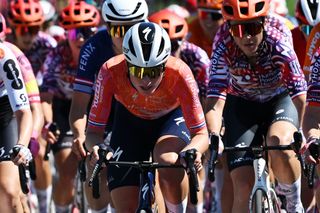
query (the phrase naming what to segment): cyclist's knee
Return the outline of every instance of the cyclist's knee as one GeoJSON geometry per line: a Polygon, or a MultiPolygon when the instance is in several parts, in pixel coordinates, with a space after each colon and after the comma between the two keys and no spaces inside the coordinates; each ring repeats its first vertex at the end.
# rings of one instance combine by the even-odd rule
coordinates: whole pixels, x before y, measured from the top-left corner
{"type": "Polygon", "coordinates": [[[161,164],[175,164],[177,162],[178,158],[178,154],[174,152],[160,153],[156,151],[153,152],[155,161],[160,163],[161,164]]]}

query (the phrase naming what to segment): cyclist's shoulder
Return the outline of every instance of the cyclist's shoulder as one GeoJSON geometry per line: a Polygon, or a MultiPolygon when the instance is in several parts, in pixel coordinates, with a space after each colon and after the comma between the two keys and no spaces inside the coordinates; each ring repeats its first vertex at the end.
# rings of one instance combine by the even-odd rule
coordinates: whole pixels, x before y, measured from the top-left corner
{"type": "Polygon", "coordinates": [[[182,59],[185,55],[187,59],[191,60],[193,61],[188,61],[188,65],[190,63],[202,62],[208,60],[209,60],[208,53],[207,55],[206,51],[197,45],[188,41],[184,41],[181,46],[181,53],[182,59]],[[190,56],[192,57],[187,57],[190,56]]]}
{"type": "Polygon", "coordinates": [[[120,70],[125,68],[124,65],[126,65],[126,62],[124,54],[119,54],[121,55],[117,55],[109,59],[105,62],[103,66],[107,69],[111,71],[116,71],[120,72],[120,70]]]}
{"type": "Polygon", "coordinates": [[[37,35],[35,44],[39,46],[39,47],[48,48],[53,48],[57,46],[57,41],[53,38],[55,37],[53,37],[47,33],[42,31],[40,31],[37,35]]]}

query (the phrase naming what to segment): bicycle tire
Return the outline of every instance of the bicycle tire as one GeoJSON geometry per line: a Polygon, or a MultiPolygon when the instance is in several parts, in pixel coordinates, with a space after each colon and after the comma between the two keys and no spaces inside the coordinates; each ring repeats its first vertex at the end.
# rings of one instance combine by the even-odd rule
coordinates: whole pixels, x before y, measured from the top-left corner
{"type": "Polygon", "coordinates": [[[253,213],[269,213],[271,208],[269,205],[269,200],[267,196],[266,192],[260,189],[257,189],[254,193],[253,197],[251,198],[253,199],[250,207],[250,212],[253,213]]]}
{"type": "Polygon", "coordinates": [[[279,199],[276,194],[276,193],[273,188],[269,190],[271,198],[272,204],[273,209],[275,213],[281,213],[281,208],[279,203],[279,199]]]}

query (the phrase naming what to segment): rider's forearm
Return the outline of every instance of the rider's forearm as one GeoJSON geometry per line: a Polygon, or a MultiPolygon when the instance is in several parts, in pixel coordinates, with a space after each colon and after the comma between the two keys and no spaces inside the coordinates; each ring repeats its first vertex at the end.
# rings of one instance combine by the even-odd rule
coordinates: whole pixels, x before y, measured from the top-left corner
{"type": "Polygon", "coordinates": [[[299,128],[303,127],[302,126],[303,118],[305,110],[306,102],[306,95],[300,95],[296,97],[293,100],[293,102],[295,106],[298,113],[299,123],[299,128]]]}
{"type": "Polygon", "coordinates": [[[225,104],[225,100],[216,98],[208,98],[206,102],[208,102],[206,104],[205,115],[208,129],[209,133],[215,133],[219,134],[222,126],[222,117],[223,109],[225,104]]]}
{"type": "Polygon", "coordinates": [[[74,91],[70,110],[69,119],[69,123],[74,135],[74,138],[85,137],[85,130],[87,122],[87,111],[91,96],[82,92],[74,91]]]}
{"type": "Polygon", "coordinates": [[[41,133],[42,127],[43,129],[44,121],[44,117],[41,104],[39,103],[31,103],[31,108],[33,120],[33,127],[32,136],[37,139],[37,138],[41,133]]]}
{"type": "Polygon", "coordinates": [[[19,110],[15,112],[16,118],[17,118],[18,130],[18,139],[17,144],[21,144],[25,146],[28,146],[31,136],[32,132],[32,114],[30,109],[22,109],[24,110],[19,110]]]}
{"type": "Polygon", "coordinates": [[[208,149],[209,145],[208,135],[207,131],[201,131],[203,132],[199,133],[192,137],[190,144],[189,144],[182,150],[186,150],[194,148],[198,151],[203,154],[208,149]]]}
{"type": "Polygon", "coordinates": [[[103,138],[104,132],[102,131],[95,131],[89,128],[88,129],[86,133],[86,138],[85,143],[86,147],[90,153],[92,150],[93,146],[103,143],[104,139],[103,138]]]}
{"type": "Polygon", "coordinates": [[[48,93],[43,93],[45,94],[41,94],[42,107],[44,116],[44,119],[45,123],[52,123],[53,121],[53,116],[52,103],[53,95],[52,95],[48,93]]]}

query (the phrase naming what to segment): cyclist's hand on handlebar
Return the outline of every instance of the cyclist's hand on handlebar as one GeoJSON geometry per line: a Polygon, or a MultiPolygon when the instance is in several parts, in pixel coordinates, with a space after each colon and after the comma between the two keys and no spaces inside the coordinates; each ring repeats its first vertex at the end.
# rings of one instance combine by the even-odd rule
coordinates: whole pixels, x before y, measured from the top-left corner
{"type": "MultiPolygon", "coordinates": [[[[202,155],[199,151],[196,151],[196,155],[194,163],[194,166],[198,173],[203,167],[201,158],[202,156],[202,155]]],[[[181,151],[179,154],[180,163],[185,167],[187,167],[186,160],[185,162],[186,151],[188,150],[183,150],[185,151],[181,151]]]]}
{"type": "Polygon", "coordinates": [[[17,165],[23,164],[23,165],[27,166],[32,159],[32,155],[30,150],[26,147],[24,145],[18,144],[17,144],[9,151],[11,158],[14,164],[17,165]],[[18,152],[16,155],[14,150],[18,150],[18,152]]]}
{"type": "Polygon", "coordinates": [[[320,140],[317,138],[313,137],[309,137],[306,143],[303,144],[300,150],[300,153],[305,155],[305,159],[310,163],[312,163],[319,164],[320,160],[320,159],[318,151],[319,144],[320,140]]]}
{"type": "Polygon", "coordinates": [[[53,123],[49,123],[44,126],[42,132],[43,136],[46,140],[48,142],[52,144],[57,142],[58,139],[60,135],[60,131],[56,123],[54,121],[53,123]]]}
{"type": "Polygon", "coordinates": [[[74,138],[72,145],[72,152],[76,155],[79,160],[83,158],[84,157],[86,157],[88,153],[85,149],[84,144],[85,138],[83,137],[76,137],[78,138],[74,138]]]}
{"type": "Polygon", "coordinates": [[[111,147],[107,145],[103,144],[98,144],[92,147],[93,150],[90,154],[90,161],[89,165],[94,167],[94,166],[100,158],[99,153],[100,152],[99,149],[102,150],[106,151],[106,155],[105,158],[106,160],[110,160],[113,155],[113,151],[111,147]]]}

